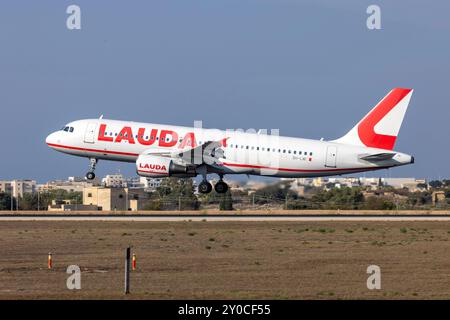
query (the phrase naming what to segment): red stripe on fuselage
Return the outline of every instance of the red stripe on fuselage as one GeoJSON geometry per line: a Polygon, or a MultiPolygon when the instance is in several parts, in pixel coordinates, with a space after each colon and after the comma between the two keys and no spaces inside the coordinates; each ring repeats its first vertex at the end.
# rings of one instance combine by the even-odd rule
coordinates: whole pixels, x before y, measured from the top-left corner
{"type": "Polygon", "coordinates": [[[160,172],[148,170],[138,170],[138,172],[148,173],[157,174],[165,175],[168,173],[164,172],[160,172]]]}
{"type": "MultiPolygon", "coordinates": [[[[276,168],[264,166],[244,164],[230,163],[223,162],[223,165],[229,167],[237,167],[253,169],[264,169],[277,171],[296,172],[306,172],[319,173],[328,172],[345,171],[372,170],[388,168],[389,167],[373,167],[351,168],[329,169],[303,169],[281,168],[276,168]]],[[[66,149],[71,150],[83,151],[99,153],[108,154],[129,156],[138,157],[140,154],[115,151],[103,150],[87,148],[68,146],[56,144],[46,143],[51,147],[66,149]]]]}
{"type": "Polygon", "coordinates": [[[116,151],[104,150],[85,148],[77,147],[61,145],[57,144],[48,143],[47,142],[48,146],[58,148],[73,150],[82,151],[93,152],[107,154],[121,155],[130,156],[135,156],[136,158],[140,154],[123,152],[116,151]]]}
{"type": "Polygon", "coordinates": [[[277,171],[296,172],[318,172],[316,173],[325,172],[347,171],[356,170],[362,170],[379,169],[388,168],[386,167],[373,167],[351,168],[329,169],[302,169],[280,168],[276,168],[264,166],[252,165],[243,164],[229,163],[223,163],[224,166],[239,167],[247,168],[260,169],[264,169],[277,171]]]}

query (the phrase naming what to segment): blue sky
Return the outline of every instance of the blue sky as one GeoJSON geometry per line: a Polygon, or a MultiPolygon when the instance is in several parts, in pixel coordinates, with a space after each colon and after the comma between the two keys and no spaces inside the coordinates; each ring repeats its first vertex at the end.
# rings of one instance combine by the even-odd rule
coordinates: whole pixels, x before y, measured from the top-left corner
{"type": "MultiPolygon", "coordinates": [[[[4,138],[0,160],[0,179],[33,178],[42,181],[75,175],[82,176],[87,171],[88,160],[58,153],[48,148],[44,142],[46,135],[72,120],[103,115],[108,118],[183,125],[192,125],[194,120],[203,120],[204,127],[222,128],[279,128],[282,135],[310,138],[334,139],[344,134],[381,98],[393,87],[413,87],[415,91],[396,145],[397,150],[415,155],[416,165],[379,172],[376,176],[411,176],[429,178],[450,177],[447,161],[450,156],[448,145],[449,132],[450,18],[450,1],[433,1],[433,5],[423,1],[296,1],[292,0],[138,1],[74,1],[1,1],[0,6],[0,130],[4,138]],[[70,31],[66,28],[66,7],[71,4],[80,5],[82,14],[82,30],[70,31]],[[366,9],[371,3],[381,6],[382,30],[366,29],[366,9]]],[[[100,162],[97,174],[119,171],[128,175],[134,174],[134,165],[125,163],[100,162]]]]}

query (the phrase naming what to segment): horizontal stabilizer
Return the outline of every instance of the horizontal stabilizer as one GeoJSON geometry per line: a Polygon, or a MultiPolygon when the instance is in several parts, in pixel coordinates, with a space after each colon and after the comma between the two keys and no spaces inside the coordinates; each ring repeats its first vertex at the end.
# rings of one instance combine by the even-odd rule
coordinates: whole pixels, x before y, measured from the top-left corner
{"type": "Polygon", "coordinates": [[[395,153],[377,153],[379,154],[375,154],[362,156],[359,158],[366,161],[374,162],[390,160],[395,156],[395,153]]]}

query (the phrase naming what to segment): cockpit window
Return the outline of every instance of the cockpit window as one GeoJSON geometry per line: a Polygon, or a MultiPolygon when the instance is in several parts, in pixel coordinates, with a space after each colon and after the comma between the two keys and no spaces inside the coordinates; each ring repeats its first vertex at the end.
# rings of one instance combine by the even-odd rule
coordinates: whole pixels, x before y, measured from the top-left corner
{"type": "Polygon", "coordinates": [[[66,126],[61,129],[63,131],[72,133],[74,131],[74,127],[66,126]]]}

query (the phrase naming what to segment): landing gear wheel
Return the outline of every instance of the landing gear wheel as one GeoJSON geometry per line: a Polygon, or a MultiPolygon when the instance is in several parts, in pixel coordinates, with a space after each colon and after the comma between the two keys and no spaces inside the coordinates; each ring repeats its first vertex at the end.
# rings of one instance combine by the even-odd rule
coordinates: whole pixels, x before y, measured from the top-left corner
{"type": "Polygon", "coordinates": [[[212,190],[212,184],[207,181],[202,181],[198,186],[198,191],[203,194],[206,194],[211,192],[212,190]]]}
{"type": "Polygon", "coordinates": [[[217,193],[225,193],[227,192],[229,188],[227,184],[226,183],[222,181],[218,181],[215,185],[214,188],[217,193]]]}
{"type": "Polygon", "coordinates": [[[86,178],[89,180],[93,180],[95,177],[95,173],[93,172],[89,172],[86,174],[86,178]]]}
{"type": "Polygon", "coordinates": [[[93,180],[95,177],[95,173],[94,173],[97,162],[97,159],[95,158],[89,158],[90,163],[89,168],[89,170],[87,174],[86,173],[86,178],[89,180],[93,180]]]}

